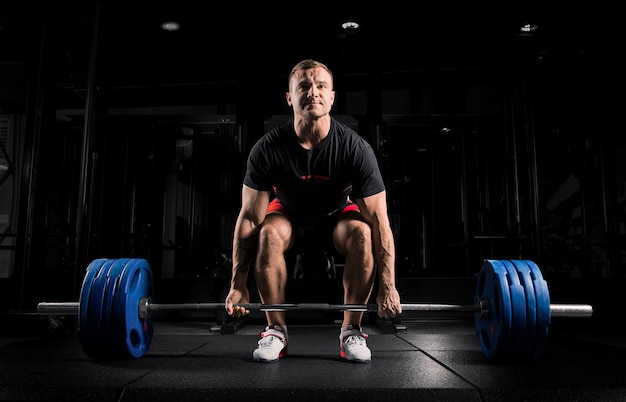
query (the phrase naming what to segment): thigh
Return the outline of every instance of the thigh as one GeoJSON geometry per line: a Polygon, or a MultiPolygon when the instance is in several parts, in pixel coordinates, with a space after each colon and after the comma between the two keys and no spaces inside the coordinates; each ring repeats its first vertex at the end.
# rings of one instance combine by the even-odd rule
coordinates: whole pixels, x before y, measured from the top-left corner
{"type": "Polygon", "coordinates": [[[281,213],[269,213],[265,218],[262,224],[260,235],[263,239],[260,241],[270,241],[269,238],[272,237],[274,241],[279,240],[283,245],[283,252],[285,252],[293,246],[294,240],[294,232],[292,224],[287,216],[281,213]]]}
{"type": "Polygon", "coordinates": [[[350,250],[355,250],[355,246],[360,243],[360,244],[367,243],[371,244],[371,229],[369,225],[358,211],[351,211],[341,214],[339,217],[333,232],[333,240],[335,249],[343,255],[347,255],[350,250]]]}

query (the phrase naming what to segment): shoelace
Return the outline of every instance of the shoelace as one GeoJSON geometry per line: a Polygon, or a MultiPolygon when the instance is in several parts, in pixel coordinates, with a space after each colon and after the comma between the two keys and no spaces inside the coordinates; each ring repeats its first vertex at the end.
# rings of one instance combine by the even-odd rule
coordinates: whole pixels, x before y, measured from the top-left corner
{"type": "Polygon", "coordinates": [[[266,347],[270,347],[274,341],[274,339],[277,337],[273,336],[262,337],[258,342],[259,346],[266,347]]]}
{"type": "Polygon", "coordinates": [[[362,345],[365,343],[365,339],[363,336],[355,335],[351,335],[343,339],[344,344],[349,345],[362,345]]]}
{"type": "Polygon", "coordinates": [[[276,339],[280,340],[283,345],[284,345],[284,341],[282,339],[275,335],[269,334],[263,331],[261,339],[260,338],[258,342],[259,346],[266,347],[270,347],[274,341],[276,339]]]}

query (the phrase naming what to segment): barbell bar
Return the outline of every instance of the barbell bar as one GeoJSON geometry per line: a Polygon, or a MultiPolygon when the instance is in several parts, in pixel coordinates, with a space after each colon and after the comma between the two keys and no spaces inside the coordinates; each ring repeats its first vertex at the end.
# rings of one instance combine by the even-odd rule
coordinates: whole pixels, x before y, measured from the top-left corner
{"type": "MultiPolygon", "coordinates": [[[[342,311],[365,312],[377,312],[379,307],[375,304],[336,304],[314,303],[286,303],[282,304],[242,303],[234,306],[240,306],[252,311],[342,311]]],[[[138,310],[139,317],[143,319],[150,318],[153,313],[168,311],[208,311],[225,309],[225,303],[216,302],[200,303],[159,304],[151,302],[150,298],[142,298],[139,303],[138,310]]],[[[403,311],[442,312],[475,313],[480,315],[481,319],[487,319],[489,315],[489,301],[481,300],[478,304],[472,305],[419,303],[401,303],[403,311]]],[[[555,317],[568,317],[587,318],[593,316],[593,309],[591,305],[585,304],[550,304],[550,316],[555,317]]],[[[79,302],[40,302],[37,307],[39,315],[53,315],[70,316],[79,314],[79,302]]]]}
{"type": "MultiPolygon", "coordinates": [[[[153,336],[153,314],[164,311],[216,310],[225,308],[225,303],[200,303],[160,304],[154,303],[154,287],[151,267],[146,260],[137,258],[101,259],[93,260],[87,267],[78,302],[40,302],[37,307],[39,315],[78,315],[78,335],[83,350],[88,356],[96,358],[139,358],[146,354],[153,336]]],[[[592,317],[593,307],[587,304],[551,304],[549,290],[538,266],[531,260],[484,260],[479,273],[473,305],[417,303],[402,304],[403,311],[472,313],[481,347],[488,360],[503,355],[529,355],[536,358],[544,351],[551,317],[592,317]]],[[[329,304],[317,303],[279,304],[248,303],[240,304],[249,310],[270,311],[346,311],[377,312],[377,304],[329,304]]]]}

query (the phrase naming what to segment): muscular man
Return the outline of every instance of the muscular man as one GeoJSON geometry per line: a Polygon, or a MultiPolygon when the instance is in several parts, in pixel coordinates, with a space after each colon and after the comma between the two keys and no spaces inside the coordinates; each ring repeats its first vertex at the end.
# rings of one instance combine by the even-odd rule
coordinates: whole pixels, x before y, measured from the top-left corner
{"type": "MultiPolygon", "coordinates": [[[[225,309],[230,316],[239,317],[250,313],[241,304],[249,303],[249,292],[246,286],[249,268],[253,270],[261,302],[265,304],[284,303],[288,275],[285,254],[294,244],[296,231],[301,225],[317,225],[326,232],[336,250],[345,257],[343,276],[343,300],[345,304],[367,304],[378,276],[378,293],[376,299],[379,317],[390,319],[402,313],[400,297],[395,285],[395,246],[387,209],[386,191],[375,154],[368,142],[330,115],[335,98],[332,73],[327,66],[315,60],[306,59],[296,64],[289,75],[286,101],[293,110],[293,117],[266,133],[251,149],[242,188],[242,205],[236,222],[233,243],[233,265],[230,291],[225,300],[225,309]]],[[[273,362],[287,355],[288,337],[285,312],[267,311],[267,325],[253,354],[255,361],[273,362]]],[[[340,356],[350,361],[367,362],[371,361],[371,352],[366,343],[367,335],[361,329],[362,312],[345,311],[340,331],[340,356]]]]}

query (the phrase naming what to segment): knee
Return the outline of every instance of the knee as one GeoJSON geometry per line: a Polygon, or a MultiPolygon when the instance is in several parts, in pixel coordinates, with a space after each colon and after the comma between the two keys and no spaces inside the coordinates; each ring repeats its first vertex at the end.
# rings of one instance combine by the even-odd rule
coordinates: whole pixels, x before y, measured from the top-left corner
{"type": "Polygon", "coordinates": [[[370,226],[366,222],[357,221],[354,226],[353,234],[351,237],[356,244],[353,245],[364,250],[371,250],[372,240],[372,234],[370,226]]]}
{"type": "Polygon", "coordinates": [[[335,240],[338,244],[339,248],[344,250],[345,254],[349,254],[356,253],[362,256],[371,256],[372,252],[372,234],[370,226],[366,223],[361,221],[353,221],[347,226],[343,235],[337,236],[335,240]]]}
{"type": "Polygon", "coordinates": [[[290,240],[288,233],[278,225],[270,224],[265,224],[260,228],[259,235],[259,251],[275,252],[282,253],[288,248],[290,240]]]}

